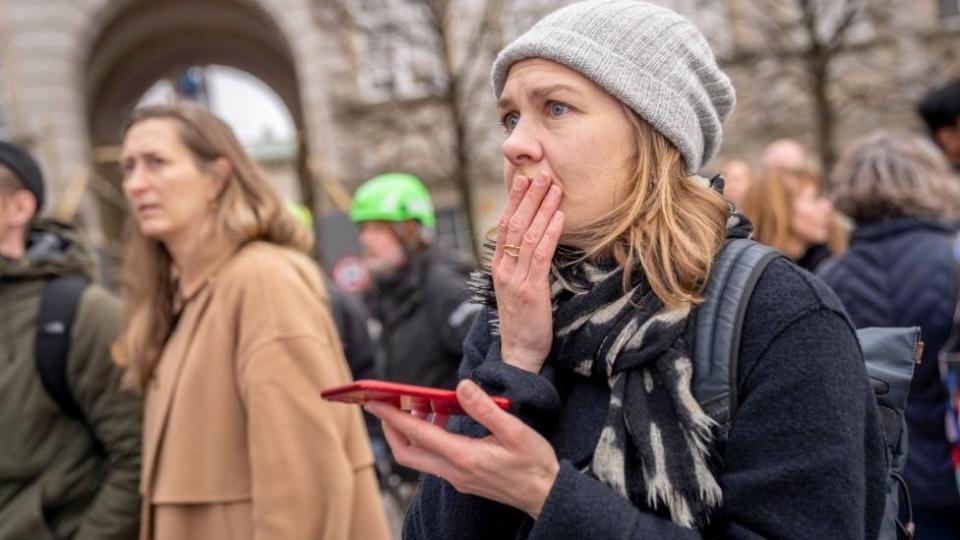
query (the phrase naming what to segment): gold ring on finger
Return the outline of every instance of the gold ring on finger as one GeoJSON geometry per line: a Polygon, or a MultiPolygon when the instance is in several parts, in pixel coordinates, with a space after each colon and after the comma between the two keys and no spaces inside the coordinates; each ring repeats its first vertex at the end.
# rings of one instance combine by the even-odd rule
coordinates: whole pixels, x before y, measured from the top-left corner
{"type": "Polygon", "coordinates": [[[504,246],[504,252],[505,254],[514,258],[519,258],[520,247],[518,246],[508,244],[504,246]]]}

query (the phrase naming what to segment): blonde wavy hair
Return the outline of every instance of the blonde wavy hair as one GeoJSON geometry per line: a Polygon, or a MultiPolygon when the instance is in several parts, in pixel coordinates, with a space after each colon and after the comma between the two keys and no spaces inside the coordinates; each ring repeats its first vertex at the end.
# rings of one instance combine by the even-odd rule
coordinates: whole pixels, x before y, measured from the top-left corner
{"type": "MultiPolygon", "coordinates": [[[[171,106],[155,106],[134,110],[124,132],[124,137],[134,125],[149,120],[167,120],[175,122],[180,141],[190,150],[201,170],[210,169],[215,161],[222,158],[229,162],[231,171],[213,205],[214,234],[222,235],[238,247],[257,239],[309,253],[313,243],[313,234],[286,207],[276,189],[246,152],[229,126],[212,113],[197,105],[182,103],[171,106]]],[[[171,255],[162,242],[148,238],[141,233],[132,218],[128,215],[127,240],[121,276],[121,286],[125,312],[125,325],[112,350],[116,361],[127,368],[127,383],[142,390],[152,377],[174,323],[177,288],[171,255]]]]}
{"type": "Polygon", "coordinates": [[[623,268],[623,284],[625,292],[630,289],[635,271],[643,271],[654,293],[665,305],[677,308],[701,303],[713,263],[725,240],[729,208],[721,195],[688,176],[682,155],[671,142],[641,119],[627,105],[622,105],[634,133],[636,148],[630,163],[630,179],[623,187],[618,206],[609,214],[583,230],[570,233],[577,245],[593,245],[585,254],[587,259],[613,261],[623,268]]]}
{"type": "Polygon", "coordinates": [[[758,242],[784,251],[789,245],[793,235],[790,225],[794,210],[794,198],[804,187],[811,187],[819,193],[821,184],[820,177],[812,171],[775,169],[764,170],[745,195],[740,209],[751,221],[754,227],[754,239],[758,242]]]}
{"type": "MultiPolygon", "coordinates": [[[[821,194],[822,182],[821,177],[816,166],[799,169],[773,169],[765,170],[745,194],[741,207],[743,214],[749,218],[754,228],[754,238],[757,242],[774,247],[786,253],[789,251],[793,234],[791,223],[794,212],[794,201],[798,193],[805,188],[813,188],[817,194],[821,194]]],[[[826,243],[834,255],[846,251],[849,234],[835,214],[830,217],[829,232],[826,243]]]]}

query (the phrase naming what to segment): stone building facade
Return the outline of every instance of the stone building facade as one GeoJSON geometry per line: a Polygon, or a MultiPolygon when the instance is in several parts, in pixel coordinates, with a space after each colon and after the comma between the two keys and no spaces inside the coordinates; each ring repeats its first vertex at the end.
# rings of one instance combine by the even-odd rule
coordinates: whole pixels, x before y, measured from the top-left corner
{"type": "MultiPolygon", "coordinates": [[[[455,175],[466,175],[471,189],[478,233],[494,221],[502,203],[498,128],[486,75],[494,52],[548,11],[570,0],[448,0],[450,11],[439,35],[423,0],[0,0],[0,136],[24,142],[42,160],[51,184],[51,211],[73,186],[98,178],[80,207],[80,220],[105,246],[117,237],[123,212],[108,190],[117,188],[116,160],[122,120],[152,83],[195,65],[219,64],[241,69],[259,78],[275,90],[290,111],[300,137],[296,164],[310,202],[319,212],[336,206],[329,187],[348,192],[366,177],[385,170],[404,169],[420,174],[433,188],[445,227],[457,243],[464,235],[455,175]],[[457,169],[456,142],[467,147],[466,169],[457,169]],[[450,80],[457,82],[455,100],[450,101],[450,80]]],[[[912,105],[929,87],[960,75],[960,11],[955,0],[919,0],[906,9],[895,0],[867,0],[868,7],[894,1],[893,15],[858,25],[833,65],[835,81],[863,83],[856,89],[830,89],[832,101],[837,105],[835,135],[838,148],[859,134],[878,127],[917,127],[912,105]]],[[[689,16],[705,33],[738,87],[739,107],[730,120],[721,156],[707,168],[716,171],[721,160],[736,155],[756,160],[764,144],[776,136],[794,136],[814,147],[818,145],[814,106],[801,77],[791,83],[789,72],[804,71],[803,55],[774,50],[767,41],[769,29],[759,22],[762,1],[662,0],[663,4],[689,16]]],[[[763,0],[789,10],[792,0],[763,0]]]]}

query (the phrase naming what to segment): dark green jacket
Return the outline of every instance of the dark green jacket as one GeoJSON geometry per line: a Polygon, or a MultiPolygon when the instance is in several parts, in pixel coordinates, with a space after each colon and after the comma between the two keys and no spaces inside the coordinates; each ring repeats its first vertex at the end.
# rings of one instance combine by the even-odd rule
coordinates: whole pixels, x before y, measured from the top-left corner
{"type": "Polygon", "coordinates": [[[120,328],[121,314],[117,300],[102,288],[91,284],[82,293],[71,332],[71,343],[67,363],[67,382],[106,456],[97,453],[96,444],[83,424],[64,415],[42,386],[36,367],[34,349],[40,298],[46,279],[61,275],[77,275],[92,280],[94,265],[89,253],[66,228],[43,222],[33,231],[25,259],[0,258],[0,540],[64,538],[85,539],[136,538],[138,528],[141,419],[141,397],[121,388],[121,371],[111,360],[109,348],[120,328]]]}

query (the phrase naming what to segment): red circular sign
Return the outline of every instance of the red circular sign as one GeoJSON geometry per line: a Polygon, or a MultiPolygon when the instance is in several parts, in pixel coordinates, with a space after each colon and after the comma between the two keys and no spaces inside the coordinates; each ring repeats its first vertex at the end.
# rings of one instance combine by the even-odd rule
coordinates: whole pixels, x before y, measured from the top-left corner
{"type": "Polygon", "coordinates": [[[361,258],[352,254],[348,254],[337,259],[332,268],[331,275],[334,284],[343,291],[353,294],[357,294],[362,292],[369,286],[370,280],[369,271],[361,258]]]}

